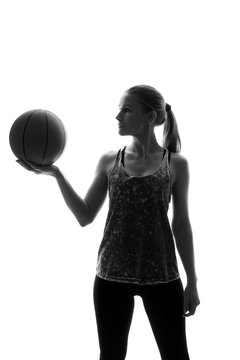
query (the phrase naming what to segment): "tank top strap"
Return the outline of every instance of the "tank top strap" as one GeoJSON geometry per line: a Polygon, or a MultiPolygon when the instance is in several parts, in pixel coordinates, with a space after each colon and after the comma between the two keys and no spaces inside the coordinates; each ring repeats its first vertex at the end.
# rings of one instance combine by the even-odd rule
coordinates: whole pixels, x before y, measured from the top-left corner
{"type": "Polygon", "coordinates": [[[161,160],[160,167],[166,167],[168,162],[168,149],[166,148],[164,148],[163,153],[161,160]]]}
{"type": "Polygon", "coordinates": [[[170,161],[171,153],[167,147],[166,148],[165,146],[164,151],[162,158],[161,165],[160,163],[160,168],[165,169],[169,174],[170,170],[170,161]]]}
{"type": "Polygon", "coordinates": [[[164,163],[168,168],[170,165],[171,152],[167,149],[169,148],[164,148],[164,154],[162,160],[164,160],[164,163]]]}
{"type": "Polygon", "coordinates": [[[119,149],[119,150],[116,157],[115,161],[115,165],[118,160],[121,152],[121,149],[119,149]]]}
{"type": "Polygon", "coordinates": [[[168,149],[168,165],[170,166],[171,153],[168,149]]]}
{"type": "Polygon", "coordinates": [[[123,166],[124,166],[124,159],[126,146],[124,146],[124,147],[121,151],[121,159],[120,160],[123,166]]]}

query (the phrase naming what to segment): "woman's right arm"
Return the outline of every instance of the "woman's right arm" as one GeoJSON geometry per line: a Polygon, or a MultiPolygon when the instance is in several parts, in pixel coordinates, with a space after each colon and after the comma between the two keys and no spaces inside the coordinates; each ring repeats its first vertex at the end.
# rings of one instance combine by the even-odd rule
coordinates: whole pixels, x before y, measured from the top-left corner
{"type": "Polygon", "coordinates": [[[84,199],[81,198],[74,190],[70,184],[58,168],[55,177],[65,201],[67,205],[72,212],[75,216],[81,226],[83,227],[89,224],[93,221],[103,204],[107,194],[108,179],[107,176],[107,166],[109,159],[109,154],[104,154],[100,159],[97,165],[95,173],[94,179],[84,199]]]}
{"type": "Polygon", "coordinates": [[[16,161],[25,168],[34,172],[38,174],[44,174],[51,175],[55,177],[64,199],[68,207],[72,212],[81,226],[83,227],[91,223],[94,219],[101,208],[103,204],[107,194],[108,180],[107,171],[110,161],[116,156],[116,152],[111,151],[103,155],[100,159],[97,165],[95,173],[94,179],[84,199],[83,199],[77,194],[68,181],[64,176],[57,166],[53,165],[49,166],[37,166],[31,163],[27,163],[20,160],[16,161]]]}
{"type": "Polygon", "coordinates": [[[87,204],[74,190],[71,185],[59,169],[57,170],[55,177],[56,179],[61,192],[66,204],[68,207],[72,212],[78,221],[81,226],[83,227],[87,225],[91,222],[90,219],[90,212],[88,208],[87,204]]]}

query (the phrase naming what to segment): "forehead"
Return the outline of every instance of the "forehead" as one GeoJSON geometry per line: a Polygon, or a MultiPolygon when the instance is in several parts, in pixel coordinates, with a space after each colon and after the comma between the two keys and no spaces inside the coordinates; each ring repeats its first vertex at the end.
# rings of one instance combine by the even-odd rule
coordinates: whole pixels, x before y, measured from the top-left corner
{"type": "Polygon", "coordinates": [[[126,106],[128,105],[135,108],[140,107],[141,107],[141,105],[137,99],[134,95],[124,94],[123,95],[120,100],[119,105],[119,107],[126,106]]]}

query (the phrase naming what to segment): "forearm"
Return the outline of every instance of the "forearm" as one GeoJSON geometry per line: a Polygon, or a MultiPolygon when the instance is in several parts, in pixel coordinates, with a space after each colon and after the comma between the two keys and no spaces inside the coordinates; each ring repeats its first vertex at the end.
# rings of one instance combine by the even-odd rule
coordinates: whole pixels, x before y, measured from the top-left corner
{"type": "Polygon", "coordinates": [[[81,226],[83,227],[87,225],[91,222],[90,217],[90,213],[86,203],[74,190],[70,184],[67,180],[63,175],[60,170],[56,173],[55,177],[60,189],[64,199],[68,207],[72,212],[78,221],[81,226]]]}
{"type": "Polygon", "coordinates": [[[180,228],[176,229],[173,228],[173,233],[175,238],[177,249],[184,267],[186,274],[188,283],[196,283],[197,279],[197,277],[195,267],[195,263],[194,250],[193,239],[192,230],[190,224],[188,226],[184,226],[180,228]]]}

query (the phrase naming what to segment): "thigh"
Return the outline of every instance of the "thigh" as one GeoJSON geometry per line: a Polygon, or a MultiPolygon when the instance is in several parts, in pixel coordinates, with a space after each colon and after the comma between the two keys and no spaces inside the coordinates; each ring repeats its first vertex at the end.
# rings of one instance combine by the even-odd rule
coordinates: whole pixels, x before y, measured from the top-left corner
{"type": "Polygon", "coordinates": [[[189,357],[187,347],[185,327],[185,319],[183,316],[184,311],[183,302],[183,287],[180,279],[167,283],[155,285],[150,285],[146,287],[143,296],[142,296],[145,309],[149,319],[151,326],[163,360],[189,360],[189,357]]]}
{"type": "Polygon", "coordinates": [[[126,354],[128,336],[131,323],[134,306],[134,297],[127,291],[128,287],[123,285],[128,285],[101,279],[96,277],[94,285],[94,302],[100,347],[101,353],[101,359],[124,359],[126,354]]]}

